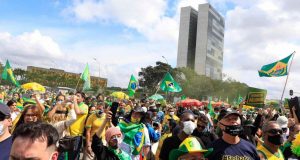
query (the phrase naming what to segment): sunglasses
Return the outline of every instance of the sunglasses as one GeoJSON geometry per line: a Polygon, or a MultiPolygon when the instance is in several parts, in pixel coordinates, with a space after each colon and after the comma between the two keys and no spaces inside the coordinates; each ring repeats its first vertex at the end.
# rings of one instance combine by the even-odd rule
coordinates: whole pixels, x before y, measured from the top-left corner
{"type": "Polygon", "coordinates": [[[197,125],[198,128],[206,128],[206,126],[201,125],[197,125]]]}
{"type": "Polygon", "coordinates": [[[280,129],[271,129],[267,131],[267,132],[271,134],[275,134],[280,133],[278,134],[283,134],[283,131],[280,129]]]}

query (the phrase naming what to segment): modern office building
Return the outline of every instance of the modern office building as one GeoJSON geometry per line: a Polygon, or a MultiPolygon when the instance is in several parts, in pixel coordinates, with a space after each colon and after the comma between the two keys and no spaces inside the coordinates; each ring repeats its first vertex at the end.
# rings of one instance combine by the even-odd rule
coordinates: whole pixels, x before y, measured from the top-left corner
{"type": "Polygon", "coordinates": [[[200,4],[198,7],[198,11],[190,7],[185,7],[181,8],[180,23],[178,46],[177,67],[188,67],[196,71],[197,74],[201,75],[205,75],[214,79],[222,79],[223,56],[224,38],[224,25],[225,27],[224,19],[211,5],[207,4],[200,4]]]}

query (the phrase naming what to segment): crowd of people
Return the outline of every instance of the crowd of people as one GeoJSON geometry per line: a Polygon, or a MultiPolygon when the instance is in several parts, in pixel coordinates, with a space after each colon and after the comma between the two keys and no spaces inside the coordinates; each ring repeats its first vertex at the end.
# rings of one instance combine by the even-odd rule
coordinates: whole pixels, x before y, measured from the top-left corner
{"type": "Polygon", "coordinates": [[[21,160],[25,159],[54,160],[76,160],[81,159],[88,160],[101,159],[114,160],[132,160],[150,159],[173,160],[177,159],[182,160],[204,159],[215,160],[272,160],[299,159],[299,155],[294,152],[292,148],[296,136],[300,131],[300,125],[296,115],[292,117],[294,113],[286,114],[276,111],[272,106],[261,109],[243,110],[243,102],[237,106],[216,106],[212,115],[207,106],[197,107],[176,107],[168,103],[163,105],[158,101],[147,99],[131,99],[127,100],[114,98],[107,95],[87,96],[84,92],[69,93],[65,94],[48,92],[41,94],[30,94],[29,98],[25,98],[18,92],[11,93],[3,91],[0,94],[0,160],[21,160]]]}

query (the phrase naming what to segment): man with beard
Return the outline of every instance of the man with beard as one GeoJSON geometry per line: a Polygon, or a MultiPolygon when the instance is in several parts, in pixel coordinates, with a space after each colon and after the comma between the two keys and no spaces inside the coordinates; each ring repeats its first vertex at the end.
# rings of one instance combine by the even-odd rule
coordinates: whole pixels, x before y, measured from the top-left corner
{"type": "Polygon", "coordinates": [[[263,130],[263,136],[264,142],[263,144],[258,146],[257,149],[259,156],[261,160],[284,160],[284,157],[280,149],[279,149],[281,145],[282,145],[284,140],[282,134],[283,136],[283,132],[281,128],[277,122],[273,121],[269,121],[263,125],[262,132],[263,130]]]}
{"type": "Polygon", "coordinates": [[[212,148],[214,149],[212,153],[208,157],[209,160],[233,159],[250,160],[259,160],[259,159],[255,146],[249,142],[239,137],[239,134],[242,133],[242,120],[241,115],[237,112],[233,110],[234,111],[221,110],[219,115],[218,117],[219,123],[218,121],[218,126],[222,132],[222,137],[215,141],[210,145],[209,144],[208,148],[212,148]]]}

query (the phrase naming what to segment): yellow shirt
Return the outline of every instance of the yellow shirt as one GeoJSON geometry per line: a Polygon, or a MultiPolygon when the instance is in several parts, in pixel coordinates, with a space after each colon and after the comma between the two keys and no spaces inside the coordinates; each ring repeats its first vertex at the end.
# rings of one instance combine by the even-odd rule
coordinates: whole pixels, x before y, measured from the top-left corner
{"type": "Polygon", "coordinates": [[[178,123],[180,119],[175,115],[174,115],[171,117],[170,115],[166,115],[163,121],[163,125],[164,124],[168,125],[169,121],[167,120],[172,119],[173,119],[178,123]]]}
{"type": "Polygon", "coordinates": [[[258,153],[259,153],[263,154],[265,159],[268,160],[284,160],[284,157],[281,151],[280,150],[279,148],[277,152],[277,153],[274,154],[270,152],[264,144],[260,145],[257,148],[258,153]]]}
{"type": "Polygon", "coordinates": [[[70,129],[70,135],[73,136],[78,136],[83,134],[85,123],[86,118],[88,114],[88,106],[82,102],[79,104],[78,105],[79,109],[83,112],[84,112],[84,114],[78,115],[77,114],[77,119],[71,124],[70,129]]]}
{"type": "MultiPolygon", "coordinates": [[[[91,136],[92,138],[94,134],[97,133],[97,132],[99,128],[103,123],[105,119],[105,113],[103,113],[98,117],[99,116],[95,113],[94,113],[90,115],[87,120],[85,127],[87,128],[91,128],[91,136]]],[[[106,126],[101,134],[101,137],[103,141],[105,138],[106,126]]]]}

